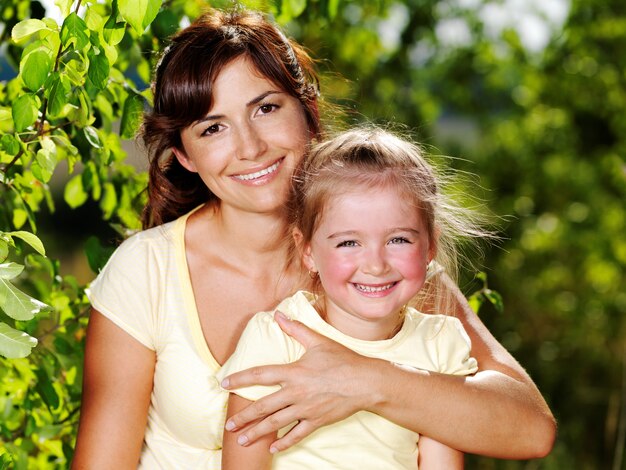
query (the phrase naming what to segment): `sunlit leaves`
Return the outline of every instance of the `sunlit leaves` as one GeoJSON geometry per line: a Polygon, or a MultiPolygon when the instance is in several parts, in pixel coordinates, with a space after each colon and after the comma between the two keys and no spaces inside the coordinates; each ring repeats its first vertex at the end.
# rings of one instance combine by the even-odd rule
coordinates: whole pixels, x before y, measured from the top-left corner
{"type": "Polygon", "coordinates": [[[37,236],[32,233],[25,231],[15,231],[11,232],[6,232],[2,235],[10,240],[13,238],[19,238],[25,242],[31,247],[37,251],[40,255],[45,256],[45,249],[43,244],[37,236]]]}
{"type": "Polygon", "coordinates": [[[42,49],[38,49],[30,53],[20,65],[21,67],[20,73],[27,88],[34,92],[38,91],[44,83],[52,67],[53,62],[52,59],[46,50],[42,49]]]}
{"type": "Polygon", "coordinates": [[[114,46],[120,43],[124,36],[125,32],[125,28],[126,24],[122,21],[118,21],[118,17],[119,11],[117,7],[117,0],[113,0],[111,8],[112,11],[104,26],[103,36],[106,42],[111,45],[114,46]]]}
{"type": "Polygon", "coordinates": [[[66,75],[62,75],[55,73],[52,78],[52,85],[47,89],[48,101],[48,111],[52,117],[59,117],[63,112],[70,99],[71,86],[66,75]]]}
{"type": "Polygon", "coordinates": [[[61,39],[63,46],[67,48],[71,43],[77,49],[83,49],[89,42],[89,30],[84,20],[75,13],[71,13],[64,21],[61,31],[61,39]]]}
{"type": "MultiPolygon", "coordinates": [[[[8,316],[17,320],[24,321],[33,319],[36,314],[47,307],[47,305],[28,295],[16,287],[9,281],[0,277],[0,309],[4,311],[8,316]]],[[[3,269],[0,264],[0,271],[3,269]]]]}
{"type": "Polygon", "coordinates": [[[105,54],[101,51],[94,52],[93,48],[88,52],[89,62],[88,77],[91,83],[98,89],[104,89],[109,78],[110,66],[109,61],[105,54]]]}
{"type": "Polygon", "coordinates": [[[84,204],[87,200],[88,194],[85,190],[83,183],[82,176],[80,175],[75,175],[69,180],[64,189],[64,199],[71,208],[75,208],[80,206],[84,204]]]}
{"type": "Polygon", "coordinates": [[[135,31],[138,35],[142,35],[147,26],[153,21],[157,14],[161,5],[161,0],[118,0],[119,11],[121,15],[135,31]]]}
{"type": "Polygon", "coordinates": [[[85,126],[83,131],[87,140],[91,146],[98,149],[102,148],[102,144],[99,137],[97,129],[92,126],[85,126]]]}
{"type": "Polygon", "coordinates": [[[145,100],[140,96],[132,93],[125,99],[123,110],[120,127],[120,136],[124,139],[132,139],[139,127],[143,110],[145,100]]]}
{"type": "Polygon", "coordinates": [[[0,323],[0,355],[1,355],[7,358],[23,358],[29,355],[33,347],[37,346],[37,340],[26,333],[17,330],[4,323],[0,323]]]}
{"type": "Polygon", "coordinates": [[[23,94],[12,104],[12,116],[15,126],[16,131],[19,132],[23,131],[35,123],[38,115],[38,103],[36,97],[30,94],[23,94]]]}
{"type": "Polygon", "coordinates": [[[29,37],[35,33],[41,30],[48,28],[45,22],[41,20],[37,19],[27,19],[20,22],[14,26],[11,32],[11,36],[14,42],[19,42],[29,37]]]}
{"type": "Polygon", "coordinates": [[[16,155],[19,151],[20,147],[19,141],[13,136],[9,134],[4,134],[0,139],[0,145],[3,151],[12,156],[16,155]]]}

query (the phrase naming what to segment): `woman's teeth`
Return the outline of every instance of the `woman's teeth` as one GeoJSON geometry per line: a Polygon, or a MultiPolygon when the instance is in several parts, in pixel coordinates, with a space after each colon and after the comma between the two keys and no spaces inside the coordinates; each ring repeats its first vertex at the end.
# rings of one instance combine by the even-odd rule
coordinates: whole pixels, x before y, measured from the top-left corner
{"type": "Polygon", "coordinates": [[[357,289],[363,292],[370,293],[372,293],[381,292],[389,289],[395,285],[395,282],[384,286],[375,286],[377,287],[368,286],[360,284],[354,284],[357,289]]]}
{"type": "Polygon", "coordinates": [[[247,181],[259,178],[268,174],[275,172],[280,165],[280,161],[277,161],[276,163],[264,169],[254,173],[242,175],[234,175],[234,178],[241,180],[247,181]]]}

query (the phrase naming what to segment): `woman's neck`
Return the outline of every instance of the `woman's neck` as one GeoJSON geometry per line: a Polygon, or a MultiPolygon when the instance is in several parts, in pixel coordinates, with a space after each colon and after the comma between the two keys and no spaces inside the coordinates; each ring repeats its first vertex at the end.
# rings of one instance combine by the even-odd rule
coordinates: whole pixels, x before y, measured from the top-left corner
{"type": "Polygon", "coordinates": [[[240,268],[253,275],[265,271],[277,270],[282,271],[286,268],[290,239],[287,235],[287,223],[281,213],[252,213],[243,211],[230,207],[221,207],[215,204],[208,204],[192,217],[192,229],[188,226],[187,233],[195,240],[202,244],[207,243],[218,249],[221,257],[234,267],[240,268]]]}

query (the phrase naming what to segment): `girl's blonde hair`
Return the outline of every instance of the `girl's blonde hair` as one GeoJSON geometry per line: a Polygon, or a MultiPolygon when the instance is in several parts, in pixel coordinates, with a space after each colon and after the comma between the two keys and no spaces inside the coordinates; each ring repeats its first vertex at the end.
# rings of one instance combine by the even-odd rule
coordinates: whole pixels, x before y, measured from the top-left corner
{"type": "MultiPolygon", "coordinates": [[[[430,243],[437,247],[434,266],[441,266],[455,282],[458,274],[459,242],[494,237],[493,233],[483,228],[483,217],[474,210],[464,207],[447,194],[448,179],[427,161],[421,148],[411,140],[374,126],[362,126],[339,134],[328,140],[314,145],[296,170],[288,205],[290,226],[302,233],[301,244],[308,244],[320,224],[329,201],[333,198],[355,190],[371,189],[372,198],[376,198],[376,189],[382,187],[396,187],[404,201],[411,204],[420,212],[426,223],[430,243]]],[[[440,282],[429,282],[416,297],[415,303],[418,308],[427,300],[439,311],[449,311],[453,301],[448,295],[449,290],[441,288],[440,282]]],[[[294,249],[292,259],[297,257],[294,249]]]]}

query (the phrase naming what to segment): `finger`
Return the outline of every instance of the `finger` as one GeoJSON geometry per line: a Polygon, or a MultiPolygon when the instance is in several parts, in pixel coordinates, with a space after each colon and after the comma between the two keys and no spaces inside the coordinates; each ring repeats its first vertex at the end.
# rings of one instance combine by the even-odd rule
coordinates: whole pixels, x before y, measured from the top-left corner
{"type": "Polygon", "coordinates": [[[289,425],[297,422],[297,418],[295,416],[295,412],[290,409],[294,407],[288,407],[273,414],[247,429],[239,435],[238,442],[242,445],[247,445],[268,434],[276,432],[289,425]]]}
{"type": "MultiPolygon", "coordinates": [[[[290,400],[288,394],[284,390],[280,390],[254,402],[229,418],[226,423],[225,428],[228,431],[235,431],[257,421],[266,419],[274,415],[292,404],[293,400],[290,400]]],[[[290,423],[297,418],[293,417],[292,421],[284,422],[281,421],[278,428],[267,431],[265,433],[275,430],[290,423]]],[[[267,424],[261,427],[264,429],[268,426],[267,424]]],[[[256,433],[255,436],[265,435],[256,433]]]]}
{"type": "Polygon", "coordinates": [[[295,339],[304,346],[307,350],[311,347],[329,340],[323,336],[315,332],[297,320],[292,320],[288,318],[280,311],[275,311],[274,318],[284,332],[295,339]]]}
{"type": "Polygon", "coordinates": [[[309,435],[317,428],[308,421],[301,421],[295,426],[285,435],[281,438],[273,442],[270,446],[270,452],[273,453],[283,451],[296,444],[309,435]]]}
{"type": "Polygon", "coordinates": [[[256,385],[280,385],[283,381],[290,367],[289,363],[279,365],[267,365],[254,367],[234,373],[224,378],[221,383],[222,387],[229,390],[256,385]]]}

